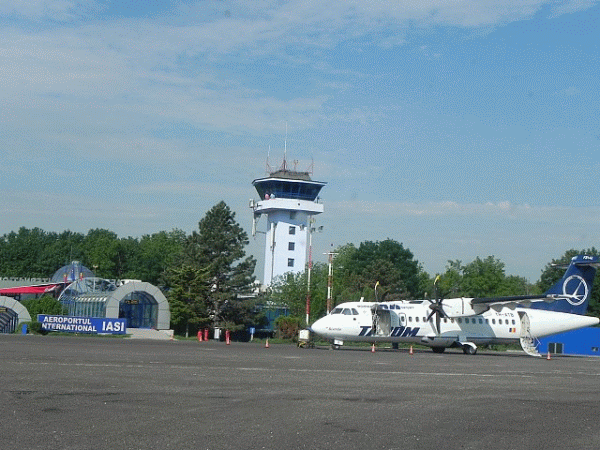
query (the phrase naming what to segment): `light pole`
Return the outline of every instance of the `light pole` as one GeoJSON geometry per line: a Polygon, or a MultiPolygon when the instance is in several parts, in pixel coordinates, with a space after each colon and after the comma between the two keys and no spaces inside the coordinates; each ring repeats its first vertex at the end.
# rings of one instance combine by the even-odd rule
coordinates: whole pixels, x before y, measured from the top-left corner
{"type": "Polygon", "coordinates": [[[307,273],[307,285],[306,308],[306,325],[309,326],[310,322],[310,315],[311,293],[311,283],[312,261],[312,236],[313,232],[322,232],[323,226],[316,228],[312,226],[315,220],[311,217],[309,221],[309,226],[308,230],[309,238],[309,253],[307,273]]]}
{"type": "Polygon", "coordinates": [[[333,269],[333,260],[334,256],[339,254],[331,251],[327,253],[324,253],[328,255],[328,277],[327,300],[327,313],[331,312],[332,295],[332,291],[333,269]]]}

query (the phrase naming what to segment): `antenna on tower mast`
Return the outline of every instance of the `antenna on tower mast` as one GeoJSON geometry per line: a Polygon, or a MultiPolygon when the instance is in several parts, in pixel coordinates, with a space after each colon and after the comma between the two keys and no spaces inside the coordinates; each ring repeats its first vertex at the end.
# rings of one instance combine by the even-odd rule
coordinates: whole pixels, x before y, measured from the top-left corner
{"type": "Polygon", "coordinates": [[[288,125],[286,120],[286,126],[285,131],[286,129],[284,144],[284,156],[282,168],[283,171],[287,171],[287,143],[288,125]]]}

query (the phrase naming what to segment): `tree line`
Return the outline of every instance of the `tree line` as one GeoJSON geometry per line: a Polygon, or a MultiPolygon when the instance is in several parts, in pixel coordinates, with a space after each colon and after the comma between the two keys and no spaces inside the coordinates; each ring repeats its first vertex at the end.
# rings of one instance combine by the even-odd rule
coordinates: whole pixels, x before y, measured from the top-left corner
{"type": "MultiPolygon", "coordinates": [[[[479,257],[467,264],[459,260],[449,260],[442,274],[428,274],[410,250],[394,240],[389,239],[376,242],[366,241],[357,246],[349,243],[334,250],[337,254],[332,263],[333,274],[332,287],[333,305],[346,301],[358,301],[363,298],[367,301],[386,301],[416,299],[433,299],[436,295],[444,298],[459,297],[492,297],[529,294],[533,295],[545,292],[561,278],[572,257],[581,254],[600,256],[599,252],[595,247],[580,250],[570,249],[548,262],[542,270],[539,281],[530,284],[525,277],[505,274],[505,263],[493,256],[479,257]],[[434,291],[434,280],[438,275],[439,280],[434,291]]],[[[270,295],[274,301],[281,301],[289,307],[293,316],[304,317],[308,290],[307,273],[302,273],[280,277],[274,284],[270,295]]],[[[326,314],[326,297],[329,269],[327,264],[318,263],[313,266],[311,277],[311,321],[326,314]]],[[[596,282],[591,292],[588,314],[600,317],[600,288],[596,282]]]]}
{"type": "MultiPolygon", "coordinates": [[[[107,229],[94,229],[85,234],[66,231],[59,233],[23,228],[0,237],[0,277],[49,277],[61,267],[76,259],[100,277],[110,279],[140,279],[162,287],[170,303],[172,326],[178,333],[194,333],[199,328],[218,325],[235,330],[264,324],[265,319],[258,305],[274,304],[285,305],[303,327],[308,290],[307,271],[279,277],[268,290],[257,295],[254,273],[256,259],[245,254],[249,236],[235,220],[235,215],[222,200],[207,212],[199,222],[197,231],[187,234],[181,230],[163,231],[138,238],[121,238],[107,229]]],[[[578,254],[599,255],[595,248],[580,250],[571,249],[549,262],[542,270],[540,280],[531,284],[522,276],[506,275],[504,263],[491,255],[465,264],[458,260],[449,260],[443,274],[428,274],[410,250],[397,241],[388,240],[343,245],[334,250],[335,256],[332,263],[333,275],[331,287],[333,305],[346,301],[358,301],[362,296],[367,301],[386,301],[435,297],[433,283],[436,275],[440,276],[436,294],[445,297],[484,297],[543,293],[562,276],[564,269],[556,269],[554,264],[567,264],[571,257],[578,254]]],[[[326,313],[329,266],[325,263],[315,263],[312,268],[310,292],[312,322],[326,313]]],[[[590,302],[590,313],[600,316],[600,295],[596,284],[590,302]]]]}

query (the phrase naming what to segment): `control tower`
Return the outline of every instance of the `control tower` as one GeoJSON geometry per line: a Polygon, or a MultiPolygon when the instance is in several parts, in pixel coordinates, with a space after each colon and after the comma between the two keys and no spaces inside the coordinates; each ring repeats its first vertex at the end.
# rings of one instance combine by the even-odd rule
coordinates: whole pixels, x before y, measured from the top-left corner
{"type": "Polygon", "coordinates": [[[285,157],[283,163],[279,170],[270,173],[268,177],[256,179],[252,182],[259,196],[259,201],[250,200],[250,205],[254,213],[252,235],[256,235],[256,224],[261,215],[266,215],[267,219],[266,239],[263,284],[268,287],[274,278],[289,272],[297,273],[305,270],[309,234],[312,216],[322,213],[324,209],[318,196],[325,183],[311,180],[309,172],[300,172],[288,169],[285,157]]]}

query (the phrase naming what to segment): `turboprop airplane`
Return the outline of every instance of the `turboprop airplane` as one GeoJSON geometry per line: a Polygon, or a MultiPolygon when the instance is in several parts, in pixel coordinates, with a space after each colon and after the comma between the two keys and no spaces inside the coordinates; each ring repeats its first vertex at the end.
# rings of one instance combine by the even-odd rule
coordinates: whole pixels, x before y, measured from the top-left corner
{"type": "Polygon", "coordinates": [[[537,352],[538,338],[594,325],[600,322],[599,318],[585,316],[596,270],[600,265],[600,257],[580,255],[572,259],[563,277],[543,295],[532,295],[491,298],[458,298],[427,300],[410,300],[386,302],[350,302],[339,304],[326,316],[316,321],[310,328],[315,334],[332,341],[333,348],[338,348],[346,341],[406,343],[420,344],[431,347],[434,352],[439,353],[450,347],[462,348],[464,354],[475,354],[479,345],[519,343],[525,352],[533,356],[542,356],[537,352]]]}

